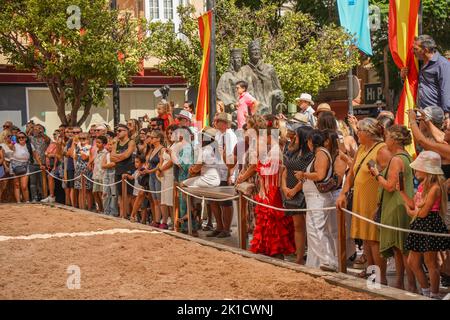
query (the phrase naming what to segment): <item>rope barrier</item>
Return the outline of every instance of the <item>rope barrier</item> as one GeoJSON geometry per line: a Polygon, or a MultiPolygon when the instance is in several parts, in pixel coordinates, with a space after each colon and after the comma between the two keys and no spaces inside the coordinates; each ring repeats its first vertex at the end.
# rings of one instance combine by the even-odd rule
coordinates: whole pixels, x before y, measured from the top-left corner
{"type": "Polygon", "coordinates": [[[377,225],[377,226],[397,231],[420,234],[425,235],[441,237],[450,237],[450,234],[428,232],[424,231],[406,229],[382,224],[374,221],[368,218],[362,216],[358,214],[344,208],[341,210],[360,219],[373,224],[377,225]]]}
{"type": "Polygon", "coordinates": [[[261,203],[256,201],[251,198],[247,197],[248,196],[243,195],[244,198],[253,203],[264,207],[279,211],[288,212],[303,212],[320,210],[321,211],[335,210],[337,208],[335,207],[328,207],[317,209],[289,209],[276,207],[261,203]]]}
{"type": "Polygon", "coordinates": [[[95,181],[91,179],[85,175],[83,173],[84,178],[94,184],[99,185],[105,187],[110,187],[118,184],[122,182],[120,181],[119,181],[109,184],[105,184],[95,181]]]}
{"type": "Polygon", "coordinates": [[[77,180],[81,178],[81,175],[78,176],[74,178],[70,179],[63,179],[58,177],[54,175],[50,172],[47,170],[45,170],[49,175],[55,179],[56,179],[62,182],[68,182],[77,180]]]}
{"type": "Polygon", "coordinates": [[[37,170],[39,171],[29,172],[27,173],[22,175],[16,176],[12,176],[4,178],[1,178],[0,181],[4,181],[23,177],[28,176],[41,172],[41,170],[37,170]]]}
{"type": "Polygon", "coordinates": [[[137,190],[142,191],[148,193],[156,194],[159,193],[165,192],[171,190],[173,190],[173,187],[168,188],[160,191],[153,191],[144,189],[137,187],[132,184],[127,180],[124,181],[130,186],[137,190]]]}
{"type": "Polygon", "coordinates": [[[189,193],[189,192],[185,190],[180,187],[177,187],[180,191],[192,197],[202,200],[212,201],[216,201],[220,202],[234,200],[239,198],[239,196],[234,196],[227,198],[219,199],[211,198],[200,196],[194,195],[196,194],[189,193]]]}

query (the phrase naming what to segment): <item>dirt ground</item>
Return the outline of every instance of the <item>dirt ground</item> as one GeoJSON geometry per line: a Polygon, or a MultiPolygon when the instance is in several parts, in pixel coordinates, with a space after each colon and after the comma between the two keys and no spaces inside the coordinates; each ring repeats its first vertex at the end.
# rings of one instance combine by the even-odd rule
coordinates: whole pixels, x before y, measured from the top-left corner
{"type": "MultiPolygon", "coordinates": [[[[25,240],[12,240],[0,241],[0,299],[375,299],[370,295],[327,284],[324,280],[283,268],[212,248],[157,232],[103,235],[25,240]],[[68,276],[67,268],[73,264],[80,268],[80,289],[67,289],[68,276]]],[[[133,224],[126,221],[109,221],[93,214],[86,214],[38,205],[0,205],[0,236],[18,236],[44,233],[94,231],[121,228],[133,229],[133,224]]]]}

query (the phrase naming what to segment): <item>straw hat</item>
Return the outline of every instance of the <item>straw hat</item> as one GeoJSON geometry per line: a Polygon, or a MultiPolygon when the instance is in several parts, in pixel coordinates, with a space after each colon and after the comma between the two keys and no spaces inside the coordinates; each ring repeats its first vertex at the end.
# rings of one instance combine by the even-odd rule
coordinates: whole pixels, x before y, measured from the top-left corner
{"type": "Polygon", "coordinates": [[[294,116],[291,120],[291,122],[304,124],[308,124],[308,116],[305,114],[303,114],[299,112],[294,115],[294,116]]]}
{"type": "Polygon", "coordinates": [[[231,117],[228,113],[222,112],[217,114],[216,119],[218,121],[224,121],[228,123],[229,125],[232,121],[231,117]]]}
{"type": "Polygon", "coordinates": [[[190,111],[185,110],[181,110],[179,114],[175,117],[179,118],[183,118],[186,119],[190,121],[192,120],[192,113],[188,112],[190,111]]]}
{"type": "Polygon", "coordinates": [[[304,124],[298,122],[294,122],[290,121],[292,122],[287,122],[286,124],[286,128],[287,130],[292,132],[296,132],[296,130],[300,127],[304,126],[304,124]]]}
{"type": "Polygon", "coordinates": [[[412,169],[430,174],[443,175],[444,173],[441,167],[441,158],[439,154],[435,152],[431,151],[422,151],[414,161],[409,165],[412,169]]]}
{"type": "Polygon", "coordinates": [[[310,105],[314,105],[314,101],[312,100],[312,96],[310,94],[306,93],[302,93],[300,96],[295,99],[295,101],[305,101],[310,103],[310,105]]]}
{"type": "Polygon", "coordinates": [[[217,129],[207,126],[208,127],[205,127],[202,131],[202,133],[212,139],[215,139],[215,137],[218,131],[217,130],[217,129]]]}
{"type": "Polygon", "coordinates": [[[327,103],[322,103],[320,104],[319,104],[316,111],[316,113],[317,117],[319,113],[322,112],[326,111],[328,112],[332,112],[334,115],[335,113],[336,112],[332,111],[331,106],[327,103]]]}

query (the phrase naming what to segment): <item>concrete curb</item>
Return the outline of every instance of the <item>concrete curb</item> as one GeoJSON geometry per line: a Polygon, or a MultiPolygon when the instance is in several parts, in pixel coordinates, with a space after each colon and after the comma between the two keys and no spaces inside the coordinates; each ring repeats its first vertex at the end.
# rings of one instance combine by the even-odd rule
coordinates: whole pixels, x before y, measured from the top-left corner
{"type": "Polygon", "coordinates": [[[42,205],[58,208],[87,215],[91,215],[108,220],[128,224],[130,228],[151,231],[157,231],[181,239],[193,242],[220,250],[229,252],[260,261],[306,274],[317,278],[321,278],[331,284],[358,292],[362,292],[386,299],[391,300],[435,300],[423,296],[383,285],[379,289],[368,287],[365,279],[361,279],[354,276],[342,273],[327,272],[319,269],[315,269],[289,262],[254,253],[238,248],[231,247],[221,244],[215,243],[170,230],[165,230],[156,228],[138,223],[133,223],[118,217],[109,216],[60,204],[47,204],[39,203],[42,205]]]}

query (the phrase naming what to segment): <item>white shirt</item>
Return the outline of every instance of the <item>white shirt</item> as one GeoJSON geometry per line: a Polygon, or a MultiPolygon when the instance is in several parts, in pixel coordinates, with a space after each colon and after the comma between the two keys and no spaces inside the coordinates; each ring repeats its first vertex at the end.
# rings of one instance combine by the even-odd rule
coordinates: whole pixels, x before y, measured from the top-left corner
{"type": "Polygon", "coordinates": [[[12,158],[14,151],[8,147],[9,146],[5,143],[0,144],[4,152],[5,158],[5,159],[9,163],[12,158]]]}
{"type": "MultiPolygon", "coordinates": [[[[18,143],[16,144],[15,145],[15,151],[13,152],[12,159],[16,161],[23,162],[27,162],[30,160],[30,156],[31,156],[29,152],[26,144],[24,145],[23,146],[18,143]]],[[[31,145],[33,151],[35,150],[33,145],[31,145]]]]}
{"type": "Polygon", "coordinates": [[[222,155],[223,145],[225,141],[226,149],[226,157],[228,163],[232,163],[234,157],[233,152],[235,147],[237,143],[237,137],[235,133],[231,129],[227,129],[224,133],[218,131],[215,137],[215,141],[218,143],[219,149],[218,151],[220,156],[218,160],[218,168],[220,176],[221,181],[227,181],[228,177],[228,169],[221,155],[222,155]]]}
{"type": "Polygon", "coordinates": [[[314,128],[316,127],[317,120],[314,116],[315,111],[314,110],[310,105],[306,110],[303,111],[303,110],[300,111],[301,113],[307,115],[308,117],[308,121],[310,125],[314,128]]]}

